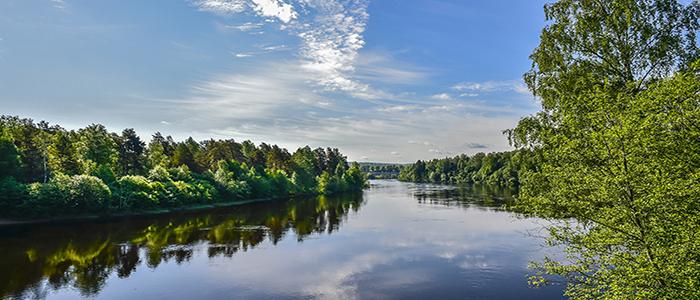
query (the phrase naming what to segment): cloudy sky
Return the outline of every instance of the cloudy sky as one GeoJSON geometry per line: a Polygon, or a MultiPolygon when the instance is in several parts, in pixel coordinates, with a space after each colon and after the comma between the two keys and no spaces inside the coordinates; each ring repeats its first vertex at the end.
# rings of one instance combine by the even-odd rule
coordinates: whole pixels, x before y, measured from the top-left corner
{"type": "Polygon", "coordinates": [[[192,136],[198,139],[227,138],[279,144],[293,150],[302,145],[338,147],[354,161],[410,162],[414,160],[510,149],[502,130],[513,127],[520,117],[536,112],[538,105],[522,83],[521,76],[531,66],[527,56],[538,43],[538,34],[544,23],[542,8],[546,1],[374,0],[1,0],[0,5],[0,113],[46,120],[71,129],[99,122],[114,131],[133,126],[146,140],[155,130],[179,139],[192,136]]]}

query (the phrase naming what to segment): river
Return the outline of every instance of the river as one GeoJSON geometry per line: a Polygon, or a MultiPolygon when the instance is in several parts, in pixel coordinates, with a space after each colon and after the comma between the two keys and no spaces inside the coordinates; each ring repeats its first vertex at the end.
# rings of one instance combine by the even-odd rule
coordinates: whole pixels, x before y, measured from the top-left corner
{"type": "Polygon", "coordinates": [[[523,217],[500,208],[511,197],[504,191],[441,185],[404,183],[390,180],[376,180],[361,194],[269,201],[213,210],[105,221],[0,227],[0,297],[8,299],[19,298],[72,299],[86,298],[109,299],[443,299],[562,299],[563,286],[559,285],[535,289],[527,286],[528,263],[557,251],[545,247],[539,235],[543,220],[523,217]]]}

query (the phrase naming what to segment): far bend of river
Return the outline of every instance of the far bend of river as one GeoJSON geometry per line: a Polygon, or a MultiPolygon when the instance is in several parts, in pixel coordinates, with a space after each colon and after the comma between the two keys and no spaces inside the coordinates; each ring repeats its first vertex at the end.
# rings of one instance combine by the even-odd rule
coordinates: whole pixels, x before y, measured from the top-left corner
{"type": "Polygon", "coordinates": [[[540,220],[523,218],[498,208],[508,196],[479,189],[381,180],[371,182],[372,186],[362,194],[264,202],[223,209],[98,222],[0,227],[0,298],[97,299],[443,299],[561,299],[563,286],[553,286],[537,289],[528,287],[527,276],[533,272],[526,265],[553,250],[544,248],[542,240],[531,235],[531,231],[538,229],[540,220]]]}

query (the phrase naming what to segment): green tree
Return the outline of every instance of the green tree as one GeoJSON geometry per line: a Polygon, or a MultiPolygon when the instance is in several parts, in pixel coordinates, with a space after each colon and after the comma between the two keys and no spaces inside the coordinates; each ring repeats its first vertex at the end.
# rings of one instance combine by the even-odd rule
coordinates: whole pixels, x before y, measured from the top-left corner
{"type": "Polygon", "coordinates": [[[78,147],[79,152],[84,171],[91,172],[100,166],[105,166],[113,170],[115,169],[118,159],[118,146],[114,138],[102,124],[92,124],[78,131],[79,138],[78,147]]]}
{"type": "Polygon", "coordinates": [[[133,129],[124,129],[119,139],[119,164],[122,174],[126,174],[133,175],[142,173],[144,166],[144,161],[145,159],[144,154],[146,145],[140,138],[133,129]]]}
{"type": "Polygon", "coordinates": [[[197,163],[197,158],[200,154],[201,150],[199,144],[190,137],[185,141],[181,143],[178,143],[173,154],[173,166],[179,166],[186,165],[189,169],[198,172],[202,172],[202,167],[197,163]]]}
{"type": "MultiPolygon", "coordinates": [[[[540,44],[531,56],[533,67],[525,76],[528,87],[541,99],[542,112],[524,119],[509,134],[514,145],[531,150],[538,166],[523,173],[519,201],[524,210],[543,216],[574,219],[573,223],[561,221],[550,227],[550,243],[565,246],[568,256],[563,260],[547,259],[536,268],[544,274],[557,274],[568,279],[567,295],[575,299],[700,299],[700,240],[696,233],[700,230],[700,193],[698,185],[699,145],[698,69],[688,67],[698,56],[696,36],[700,6],[696,1],[686,7],[674,0],[637,0],[589,1],[563,0],[546,6],[545,15],[552,22],[542,32],[540,44]]],[[[533,284],[545,283],[543,277],[533,277],[533,284]]]]}
{"type": "Polygon", "coordinates": [[[13,177],[17,176],[20,172],[20,168],[21,164],[19,152],[17,148],[14,144],[11,138],[3,134],[4,135],[0,135],[0,178],[9,177],[13,177]]]}
{"type": "Polygon", "coordinates": [[[74,138],[72,138],[74,132],[67,132],[62,130],[55,133],[48,151],[49,161],[49,167],[52,173],[59,173],[69,175],[76,175],[81,173],[81,169],[79,159],[77,155],[74,138]]]}
{"type": "Polygon", "coordinates": [[[156,132],[153,136],[148,146],[147,153],[147,165],[151,170],[157,166],[166,167],[166,168],[170,166],[172,162],[172,157],[174,153],[175,147],[175,143],[169,135],[167,138],[162,136],[161,132],[156,132]]]}

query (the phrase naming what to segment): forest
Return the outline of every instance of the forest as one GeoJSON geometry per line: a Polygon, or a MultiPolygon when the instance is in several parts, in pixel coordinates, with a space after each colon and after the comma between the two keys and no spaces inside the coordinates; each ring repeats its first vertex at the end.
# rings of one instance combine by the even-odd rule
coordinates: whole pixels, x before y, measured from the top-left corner
{"type": "Polygon", "coordinates": [[[451,158],[435,159],[427,161],[420,160],[401,169],[398,179],[402,181],[453,184],[474,184],[513,188],[517,188],[520,184],[520,174],[526,170],[534,168],[532,157],[532,153],[526,150],[516,150],[516,151],[485,153],[480,153],[470,156],[464,154],[451,158]]]}
{"type": "Polygon", "coordinates": [[[103,125],[95,124],[76,130],[67,130],[59,126],[14,116],[1,116],[0,121],[0,213],[3,217],[26,218],[108,214],[233,202],[250,199],[284,197],[299,195],[322,194],[362,190],[366,184],[365,176],[356,164],[351,165],[338,149],[302,147],[292,153],[275,145],[261,144],[256,146],[252,141],[216,140],[196,141],[192,138],[178,142],[157,132],[147,145],[133,129],[125,129],[119,134],[108,131],[103,125]]]}

